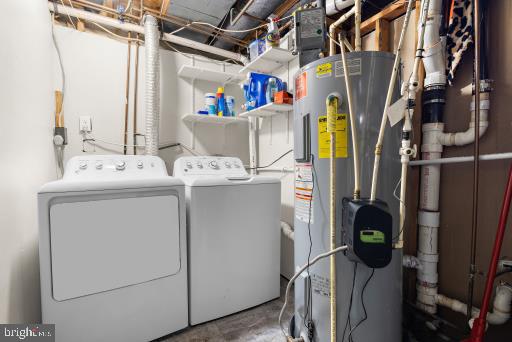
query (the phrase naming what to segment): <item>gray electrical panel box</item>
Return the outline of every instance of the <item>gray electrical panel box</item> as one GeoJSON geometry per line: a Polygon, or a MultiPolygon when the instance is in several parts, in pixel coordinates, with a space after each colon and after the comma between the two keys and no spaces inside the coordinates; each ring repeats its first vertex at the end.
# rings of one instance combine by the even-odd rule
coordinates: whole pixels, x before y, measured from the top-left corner
{"type": "Polygon", "coordinates": [[[313,8],[297,11],[295,14],[295,41],[296,43],[294,53],[299,54],[300,65],[302,66],[317,59],[320,52],[324,49],[326,40],[325,23],[325,10],[322,8],[313,8]]]}

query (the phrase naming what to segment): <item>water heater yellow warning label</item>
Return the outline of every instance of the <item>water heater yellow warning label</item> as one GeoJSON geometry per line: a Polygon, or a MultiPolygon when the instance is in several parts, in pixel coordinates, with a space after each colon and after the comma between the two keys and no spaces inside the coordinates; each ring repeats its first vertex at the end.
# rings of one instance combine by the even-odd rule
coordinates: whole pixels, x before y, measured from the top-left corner
{"type": "MultiPolygon", "coordinates": [[[[336,158],[348,158],[348,143],[347,120],[347,114],[336,114],[336,158]]],[[[330,158],[330,134],[327,130],[327,116],[318,116],[318,152],[319,158],[330,158]]]]}

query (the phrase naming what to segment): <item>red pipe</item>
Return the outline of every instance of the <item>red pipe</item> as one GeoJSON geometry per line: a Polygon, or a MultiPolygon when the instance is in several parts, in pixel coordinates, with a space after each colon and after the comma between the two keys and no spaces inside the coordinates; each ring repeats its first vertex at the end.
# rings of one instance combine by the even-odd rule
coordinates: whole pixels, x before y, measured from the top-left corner
{"type": "Polygon", "coordinates": [[[495,278],[503,241],[510,207],[512,198],[512,164],[509,170],[507,186],[502,205],[499,222],[493,249],[492,256],[487,277],[485,290],[479,317],[474,320],[470,338],[463,341],[464,342],[482,342],[484,337],[486,326],[486,318],[491,297],[493,290],[493,286],[495,278]]]}

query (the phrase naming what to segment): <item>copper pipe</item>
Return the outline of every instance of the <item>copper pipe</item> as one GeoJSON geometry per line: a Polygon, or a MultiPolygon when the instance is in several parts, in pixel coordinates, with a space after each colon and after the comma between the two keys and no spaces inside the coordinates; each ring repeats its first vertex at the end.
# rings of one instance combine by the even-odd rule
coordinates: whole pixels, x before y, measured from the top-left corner
{"type": "MultiPolygon", "coordinates": [[[[479,0],[473,0],[474,10],[474,83],[475,105],[475,133],[474,152],[473,175],[473,192],[472,215],[471,246],[468,285],[467,316],[468,320],[472,318],[472,314],[474,291],[474,280],[476,272],[476,248],[478,228],[478,207],[479,185],[479,166],[480,144],[479,140],[480,136],[480,54],[480,15],[479,0]]],[[[482,308],[483,311],[488,308],[482,308]]]]}
{"type": "MultiPolygon", "coordinates": [[[[135,65],[134,88],[134,98],[133,121],[133,154],[136,155],[137,153],[137,149],[135,145],[137,145],[136,139],[137,137],[137,101],[138,79],[138,75],[139,53],[139,46],[140,46],[138,41],[136,41],[135,65]]],[[[138,39],[140,35],[136,34],[136,38],[138,39]]]]}
{"type": "MultiPolygon", "coordinates": [[[[128,46],[127,55],[127,61],[126,78],[125,101],[125,106],[124,129],[124,142],[123,151],[125,155],[127,154],[128,134],[128,126],[129,108],[129,104],[130,82],[130,77],[131,55],[131,40],[129,40],[127,46],[128,46]]],[[[132,33],[128,32],[128,38],[131,38],[131,34],[132,33]]]]}

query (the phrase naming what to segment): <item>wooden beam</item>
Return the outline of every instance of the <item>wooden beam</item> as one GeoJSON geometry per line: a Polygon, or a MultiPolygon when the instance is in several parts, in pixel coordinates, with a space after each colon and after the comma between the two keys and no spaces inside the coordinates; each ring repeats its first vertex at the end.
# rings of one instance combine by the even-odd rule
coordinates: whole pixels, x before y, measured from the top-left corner
{"type": "Polygon", "coordinates": [[[376,21],[375,35],[375,39],[376,45],[378,51],[384,51],[388,52],[391,50],[390,47],[390,38],[389,40],[390,35],[389,31],[390,23],[388,20],[381,18],[376,21]]]}
{"type": "Polygon", "coordinates": [[[160,14],[162,15],[167,14],[170,3],[170,0],[163,0],[161,5],[160,14]]]}
{"type": "Polygon", "coordinates": [[[381,11],[368,19],[361,23],[361,35],[365,35],[375,30],[376,28],[377,21],[383,19],[389,21],[391,21],[402,15],[406,13],[407,2],[404,0],[399,0],[386,7],[381,11]]]}

